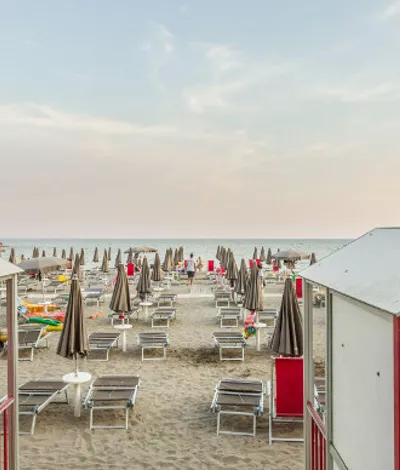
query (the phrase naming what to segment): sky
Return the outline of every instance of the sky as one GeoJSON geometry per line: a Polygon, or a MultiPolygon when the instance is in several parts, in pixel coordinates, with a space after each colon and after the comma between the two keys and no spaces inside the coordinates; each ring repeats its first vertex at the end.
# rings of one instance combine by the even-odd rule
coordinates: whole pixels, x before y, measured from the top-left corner
{"type": "Polygon", "coordinates": [[[285,0],[146,0],[68,0],[0,0],[0,238],[20,237],[213,238],[219,237],[302,238],[356,237],[375,226],[400,226],[400,60],[400,1],[340,0],[333,2],[285,0]]]}

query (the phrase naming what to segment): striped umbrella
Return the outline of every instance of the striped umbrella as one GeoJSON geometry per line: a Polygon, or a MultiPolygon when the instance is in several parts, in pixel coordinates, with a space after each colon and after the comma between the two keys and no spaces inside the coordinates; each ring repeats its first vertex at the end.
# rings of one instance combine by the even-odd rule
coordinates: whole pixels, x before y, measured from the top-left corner
{"type": "Polygon", "coordinates": [[[247,270],[246,263],[244,258],[242,258],[239,271],[238,273],[238,277],[235,284],[235,290],[234,288],[235,293],[239,294],[240,295],[245,295],[246,291],[246,287],[248,282],[248,275],[247,270]]]}
{"type": "Polygon", "coordinates": [[[263,309],[262,287],[262,283],[258,271],[256,262],[253,259],[252,267],[250,272],[250,276],[246,290],[244,305],[245,308],[251,311],[259,311],[263,309]]]}
{"type": "Polygon", "coordinates": [[[93,260],[93,263],[98,263],[99,261],[98,247],[96,247],[94,253],[93,258],[92,262],[93,260]]]}
{"type": "Polygon", "coordinates": [[[151,292],[150,277],[150,273],[148,263],[146,255],[143,259],[142,268],[140,276],[138,283],[136,287],[136,291],[140,294],[147,294],[151,292]]]}
{"type": "Polygon", "coordinates": [[[229,253],[229,258],[226,275],[226,279],[232,281],[236,281],[238,278],[238,268],[233,254],[230,250],[229,253]]]}
{"type": "Polygon", "coordinates": [[[118,272],[110,304],[109,306],[111,310],[120,314],[120,317],[124,323],[125,314],[131,311],[131,307],[129,285],[124,264],[120,263],[118,267],[118,272]]]}
{"type": "Polygon", "coordinates": [[[283,356],[296,357],[303,355],[303,330],[301,314],[296,295],[295,289],[291,278],[286,278],[279,315],[276,324],[273,335],[270,342],[270,348],[276,353],[283,356]]]}

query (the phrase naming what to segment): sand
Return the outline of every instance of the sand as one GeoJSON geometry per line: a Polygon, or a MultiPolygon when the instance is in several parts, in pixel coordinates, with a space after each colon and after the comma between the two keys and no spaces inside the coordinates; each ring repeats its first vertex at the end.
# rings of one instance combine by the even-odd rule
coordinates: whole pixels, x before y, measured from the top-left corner
{"type": "MultiPolygon", "coordinates": [[[[141,375],[141,383],[135,407],[130,414],[130,430],[89,430],[89,412],[83,408],[81,418],[74,418],[72,404],[49,407],[38,417],[35,436],[20,436],[21,469],[39,468],[43,470],[61,469],[95,469],[99,470],[124,468],[147,469],[226,469],[241,470],[246,466],[253,469],[294,470],[303,468],[303,445],[298,443],[276,443],[268,445],[268,407],[266,398],[264,413],[258,420],[256,438],[239,436],[216,435],[216,415],[209,411],[216,383],[223,377],[241,377],[269,380],[271,369],[271,355],[267,348],[267,332],[263,332],[261,353],[256,351],[254,338],[250,340],[244,362],[219,362],[211,338],[212,331],[219,331],[214,300],[210,297],[189,297],[185,286],[172,289],[183,294],[177,301],[178,314],[168,331],[170,338],[167,361],[155,361],[141,362],[140,352],[136,345],[136,332],[152,330],[142,317],[132,321],[134,327],[128,331],[128,350],[125,354],[119,349],[111,352],[109,362],[86,361],[81,364],[81,369],[90,372],[94,378],[103,374],[128,373],[141,375]]],[[[20,384],[32,378],[51,377],[58,378],[72,370],[72,362],[55,355],[58,333],[54,333],[50,339],[50,349],[37,351],[33,362],[19,362],[20,384]]],[[[108,301],[101,306],[105,316],[93,320],[87,319],[96,307],[87,307],[85,313],[88,331],[114,331],[106,318],[108,301]]],[[[315,342],[317,359],[323,356],[323,311],[316,310],[315,342]]],[[[281,286],[268,286],[265,290],[265,307],[279,306],[281,286]]],[[[285,425],[280,429],[284,436],[299,437],[302,433],[302,425],[285,425]]],[[[97,416],[111,423],[122,418],[122,413],[108,412],[97,416]]],[[[240,429],[249,429],[250,422],[236,418],[230,424],[237,424],[240,429]]],[[[4,378],[6,363],[4,356],[0,361],[0,376],[4,378]]],[[[21,420],[21,427],[28,423],[21,420]]]]}

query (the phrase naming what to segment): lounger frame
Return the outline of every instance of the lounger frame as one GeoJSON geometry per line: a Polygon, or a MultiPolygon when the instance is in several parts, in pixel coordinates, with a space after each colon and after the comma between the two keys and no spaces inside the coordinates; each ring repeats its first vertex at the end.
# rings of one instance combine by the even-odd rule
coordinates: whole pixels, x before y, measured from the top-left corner
{"type": "Polygon", "coordinates": [[[215,346],[219,349],[219,361],[244,361],[245,353],[244,355],[244,350],[246,342],[241,333],[234,332],[230,333],[220,332],[214,332],[213,337],[215,346]],[[223,356],[223,349],[231,349],[241,350],[241,354],[240,357],[229,357],[223,356]]]}
{"type": "Polygon", "coordinates": [[[109,355],[110,351],[114,348],[118,348],[118,344],[121,333],[102,333],[96,332],[89,335],[89,342],[90,350],[97,351],[101,350],[105,351],[105,358],[101,359],[95,359],[87,357],[89,361],[90,360],[100,362],[107,362],[109,359],[109,355]]]}
{"type": "Polygon", "coordinates": [[[151,328],[169,328],[170,322],[176,317],[176,313],[177,309],[172,307],[159,307],[150,314],[151,320],[151,328]],[[155,324],[155,322],[164,322],[161,324],[155,324]]]}
{"type": "Polygon", "coordinates": [[[220,322],[220,327],[223,328],[229,328],[238,327],[239,325],[239,321],[242,315],[242,309],[239,307],[219,307],[217,311],[217,317],[219,318],[220,322]],[[231,320],[235,321],[234,325],[224,323],[227,321],[233,321],[231,320]]]}
{"type": "Polygon", "coordinates": [[[159,360],[166,360],[167,356],[166,349],[169,345],[169,338],[167,333],[139,333],[137,336],[137,343],[140,348],[141,346],[141,353],[142,361],[159,360]],[[145,349],[149,350],[154,349],[163,349],[163,356],[154,358],[150,357],[145,358],[145,349]]]}

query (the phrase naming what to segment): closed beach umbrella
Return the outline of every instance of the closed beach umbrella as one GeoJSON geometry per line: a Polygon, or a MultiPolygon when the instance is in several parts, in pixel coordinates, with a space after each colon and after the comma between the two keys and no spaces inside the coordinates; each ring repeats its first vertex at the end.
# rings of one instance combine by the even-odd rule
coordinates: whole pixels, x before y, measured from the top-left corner
{"type": "Polygon", "coordinates": [[[42,251],[42,257],[46,257],[46,253],[44,249],[42,251]]]}
{"type": "Polygon", "coordinates": [[[242,258],[239,271],[237,280],[235,284],[235,290],[234,288],[235,293],[239,294],[240,295],[244,295],[246,292],[246,287],[248,279],[246,264],[245,260],[242,258]]]}
{"type": "Polygon", "coordinates": [[[220,262],[224,269],[227,269],[226,259],[227,257],[227,251],[225,247],[223,247],[222,246],[220,255],[221,257],[220,262]]]}
{"type": "Polygon", "coordinates": [[[221,251],[221,247],[219,244],[217,250],[216,255],[216,259],[219,260],[220,260],[221,251]]]}
{"type": "Polygon", "coordinates": [[[276,353],[283,356],[297,357],[303,355],[303,330],[301,314],[292,280],[287,278],[285,282],[284,290],[279,314],[274,331],[273,335],[270,342],[270,348],[276,353]]]}
{"type": "Polygon", "coordinates": [[[136,291],[140,294],[147,294],[151,292],[150,279],[150,275],[147,257],[144,257],[140,277],[138,283],[136,287],[136,291]]]}
{"type": "Polygon", "coordinates": [[[165,257],[163,265],[163,270],[168,272],[172,270],[173,265],[172,256],[172,248],[168,248],[166,251],[165,257]]]}
{"type": "Polygon", "coordinates": [[[85,253],[83,248],[81,248],[80,256],[79,260],[80,258],[80,264],[81,266],[85,265],[85,253]]]}
{"type": "Polygon", "coordinates": [[[81,267],[80,261],[80,257],[78,253],[75,256],[74,264],[73,264],[71,276],[72,277],[75,275],[80,282],[81,279],[81,272],[80,265],[81,267]]]}
{"type": "Polygon", "coordinates": [[[253,260],[257,260],[258,258],[258,251],[256,246],[254,249],[254,250],[252,258],[253,260]]]}
{"type": "Polygon", "coordinates": [[[124,320],[124,315],[131,311],[131,307],[129,285],[124,264],[120,263],[118,267],[118,272],[110,304],[109,306],[112,311],[119,313],[122,320],[124,320]]]}
{"type": "Polygon", "coordinates": [[[238,270],[236,262],[232,252],[230,252],[228,265],[226,275],[226,279],[233,281],[236,281],[238,278],[238,270]]]}
{"type": "Polygon", "coordinates": [[[133,252],[132,248],[129,248],[129,251],[127,259],[127,264],[134,264],[133,253],[133,252]]]}
{"type": "Polygon", "coordinates": [[[266,263],[267,265],[271,265],[272,263],[272,255],[271,248],[269,248],[268,251],[266,259],[266,263]]]}
{"type": "Polygon", "coordinates": [[[16,264],[16,261],[15,250],[16,249],[12,248],[11,249],[9,260],[10,263],[16,264]]]}
{"type": "Polygon", "coordinates": [[[75,257],[74,255],[74,251],[73,247],[70,247],[69,257],[68,258],[71,262],[73,261],[75,257]]]}
{"type": "Polygon", "coordinates": [[[251,311],[259,311],[263,309],[262,286],[260,277],[257,268],[257,264],[253,260],[252,267],[250,273],[250,278],[246,290],[244,305],[245,308],[251,311]]]}
{"type": "Polygon", "coordinates": [[[109,247],[108,252],[108,261],[111,261],[112,257],[112,254],[111,247],[109,247]]]}
{"type": "Polygon", "coordinates": [[[93,258],[92,262],[93,260],[93,263],[98,263],[99,261],[98,247],[96,247],[94,253],[93,258]]]}
{"type": "Polygon", "coordinates": [[[67,250],[63,249],[62,250],[61,258],[66,259],[66,251],[67,250]]]}
{"type": "Polygon", "coordinates": [[[108,256],[106,248],[104,251],[102,263],[101,270],[104,273],[108,273],[108,256]]]}
{"type": "Polygon", "coordinates": [[[158,282],[162,280],[162,276],[160,258],[158,251],[155,255],[155,258],[153,267],[151,275],[151,280],[158,282]]]}
{"type": "Polygon", "coordinates": [[[181,262],[185,261],[184,260],[184,250],[183,246],[180,246],[179,249],[178,254],[180,263],[181,262]]]}
{"type": "Polygon", "coordinates": [[[179,262],[179,257],[178,248],[176,248],[174,254],[174,266],[177,266],[179,262]]]}
{"type": "Polygon", "coordinates": [[[79,357],[85,357],[88,355],[89,347],[84,320],[84,304],[79,281],[75,275],[72,279],[71,284],[68,303],[63,328],[61,332],[57,348],[57,354],[63,357],[74,360],[75,366],[75,374],[78,375],[78,363],[79,357]]]}
{"type": "Polygon", "coordinates": [[[55,246],[53,249],[53,255],[51,256],[55,257],[58,257],[57,250],[57,249],[55,246]]]}
{"type": "Polygon", "coordinates": [[[317,261],[315,254],[316,253],[312,253],[311,255],[310,262],[310,266],[316,263],[317,261]]]}
{"type": "Polygon", "coordinates": [[[118,250],[115,260],[114,267],[118,269],[120,264],[121,264],[121,249],[118,249],[118,250]]]}
{"type": "Polygon", "coordinates": [[[39,252],[37,247],[34,247],[33,250],[32,254],[32,258],[36,258],[39,257],[39,252]]]}
{"type": "Polygon", "coordinates": [[[265,250],[264,247],[262,247],[260,255],[260,258],[259,258],[261,262],[265,262],[266,260],[265,250]]]}

